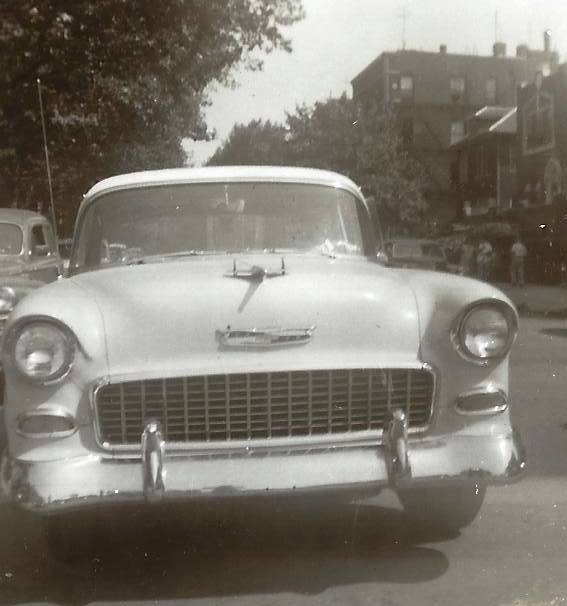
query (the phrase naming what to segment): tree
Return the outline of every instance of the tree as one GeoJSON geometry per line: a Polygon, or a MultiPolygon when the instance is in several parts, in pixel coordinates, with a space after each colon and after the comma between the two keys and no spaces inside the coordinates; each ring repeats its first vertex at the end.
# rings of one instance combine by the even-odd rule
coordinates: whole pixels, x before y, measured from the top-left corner
{"type": "Polygon", "coordinates": [[[253,120],[248,125],[238,124],[234,126],[226,142],[213,155],[207,164],[212,165],[220,165],[237,163],[243,165],[260,164],[283,165],[288,164],[291,160],[288,156],[288,145],[286,139],[287,130],[284,125],[260,120],[253,120]]]}
{"type": "Polygon", "coordinates": [[[362,106],[344,96],[317,103],[312,107],[304,106],[297,107],[295,114],[288,114],[285,126],[257,121],[235,127],[227,140],[211,159],[210,164],[236,164],[256,162],[264,164],[267,157],[270,164],[289,164],[334,170],[346,174],[362,187],[366,196],[374,198],[389,230],[394,233],[410,232],[416,234],[426,229],[425,216],[427,208],[422,192],[425,181],[421,167],[403,151],[395,118],[390,111],[377,106],[362,106]]]}
{"type": "Polygon", "coordinates": [[[213,82],[231,84],[231,70],[238,65],[251,69],[262,69],[261,53],[281,49],[289,52],[291,46],[282,29],[302,18],[301,0],[141,0],[19,0],[3,3],[0,9],[0,82],[3,92],[0,98],[0,174],[11,188],[18,206],[31,206],[47,197],[36,78],[40,77],[46,107],[49,148],[58,200],[68,204],[95,181],[104,176],[129,170],[181,165],[185,159],[181,146],[182,138],[202,139],[208,137],[202,110],[207,102],[207,87],[213,82]]]}

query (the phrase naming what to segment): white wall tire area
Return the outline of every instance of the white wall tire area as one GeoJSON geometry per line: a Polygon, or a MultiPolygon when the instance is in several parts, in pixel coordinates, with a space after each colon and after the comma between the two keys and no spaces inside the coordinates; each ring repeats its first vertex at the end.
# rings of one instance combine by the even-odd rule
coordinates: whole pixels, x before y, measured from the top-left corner
{"type": "Polygon", "coordinates": [[[471,481],[466,483],[453,486],[429,487],[414,487],[398,491],[398,497],[406,513],[414,520],[422,524],[452,532],[456,532],[472,523],[481,509],[486,493],[486,485],[475,481],[471,481]]]}

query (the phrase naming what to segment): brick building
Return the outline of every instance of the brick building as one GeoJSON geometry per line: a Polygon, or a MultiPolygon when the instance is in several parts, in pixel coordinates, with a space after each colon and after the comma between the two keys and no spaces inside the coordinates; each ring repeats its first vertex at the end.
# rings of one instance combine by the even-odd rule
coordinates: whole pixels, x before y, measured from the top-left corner
{"type": "Polygon", "coordinates": [[[539,73],[533,81],[518,91],[518,130],[517,145],[518,149],[517,194],[513,208],[506,214],[510,221],[515,221],[531,247],[532,253],[540,259],[540,264],[551,281],[564,281],[567,277],[567,64],[563,64],[548,78],[539,73]]]}
{"type": "Polygon", "coordinates": [[[517,89],[517,108],[483,108],[466,120],[466,135],[461,141],[451,146],[455,168],[454,188],[457,200],[458,218],[464,223],[481,225],[496,221],[503,227],[509,226],[511,232],[521,234],[530,251],[530,278],[535,281],[555,282],[567,279],[567,64],[563,64],[547,77],[538,71],[533,80],[517,89]]]}
{"type": "Polygon", "coordinates": [[[524,45],[517,46],[516,56],[507,56],[505,44],[498,42],[494,44],[492,57],[449,53],[443,44],[437,52],[406,50],[383,53],[352,80],[353,98],[361,102],[377,102],[395,105],[401,135],[406,149],[423,167],[428,178],[427,198],[431,204],[432,213],[439,222],[446,222],[454,218],[457,210],[455,196],[451,189],[451,157],[450,146],[465,136],[466,118],[485,106],[516,106],[516,89],[519,84],[533,81],[537,72],[548,74],[557,68],[558,56],[551,48],[550,35],[546,32],[543,50],[533,50],[524,45]]]}

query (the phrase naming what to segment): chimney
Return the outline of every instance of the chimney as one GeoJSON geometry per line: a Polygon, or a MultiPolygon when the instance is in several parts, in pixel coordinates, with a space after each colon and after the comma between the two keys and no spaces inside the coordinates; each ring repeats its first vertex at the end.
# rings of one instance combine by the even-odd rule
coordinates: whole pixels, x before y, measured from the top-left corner
{"type": "Polygon", "coordinates": [[[516,55],[518,58],[527,59],[528,55],[528,46],[525,44],[521,44],[517,46],[516,51],[516,55]]]}
{"type": "Polygon", "coordinates": [[[502,42],[495,42],[493,46],[493,55],[494,57],[501,58],[506,56],[506,44],[502,42]]]}
{"type": "Polygon", "coordinates": [[[447,48],[446,44],[441,44],[439,48],[439,53],[442,54],[446,54],[447,52],[447,48]]]}
{"type": "Polygon", "coordinates": [[[544,52],[546,53],[550,53],[551,51],[551,30],[548,29],[544,31],[544,52]]]}

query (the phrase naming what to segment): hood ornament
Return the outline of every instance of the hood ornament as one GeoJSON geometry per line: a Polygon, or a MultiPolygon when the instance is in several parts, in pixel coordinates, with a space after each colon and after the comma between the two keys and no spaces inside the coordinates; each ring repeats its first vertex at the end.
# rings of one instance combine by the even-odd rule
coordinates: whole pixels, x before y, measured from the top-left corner
{"type": "Polygon", "coordinates": [[[235,258],[233,261],[233,266],[232,271],[229,276],[237,279],[254,280],[261,282],[266,278],[270,278],[284,276],[286,273],[285,262],[283,257],[281,257],[281,265],[279,270],[269,270],[262,266],[256,265],[246,268],[238,268],[235,258]]]}
{"type": "Polygon", "coordinates": [[[270,347],[300,345],[309,342],[312,338],[315,326],[304,328],[284,328],[244,329],[244,330],[232,329],[229,325],[226,330],[217,330],[216,334],[219,341],[224,347],[255,347],[259,348],[270,347]]]}

